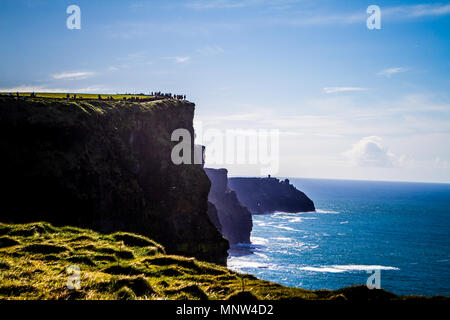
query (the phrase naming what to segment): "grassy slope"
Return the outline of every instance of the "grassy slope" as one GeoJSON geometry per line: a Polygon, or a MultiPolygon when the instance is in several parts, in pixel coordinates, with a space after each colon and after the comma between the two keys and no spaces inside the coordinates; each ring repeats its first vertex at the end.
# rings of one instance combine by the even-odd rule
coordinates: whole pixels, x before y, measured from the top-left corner
{"type": "Polygon", "coordinates": [[[234,296],[242,291],[242,283],[245,282],[245,289],[258,299],[352,299],[393,299],[400,298],[382,290],[367,290],[364,286],[341,289],[337,291],[314,291],[285,287],[278,284],[260,280],[250,275],[244,275],[233,272],[224,267],[179,256],[165,255],[163,247],[149,239],[138,235],[128,233],[100,234],[93,231],[72,227],[55,227],[47,223],[16,224],[12,225],[0,223],[0,299],[226,299],[234,296]],[[67,290],[67,266],[78,265],[81,270],[81,290],[67,290]]]}

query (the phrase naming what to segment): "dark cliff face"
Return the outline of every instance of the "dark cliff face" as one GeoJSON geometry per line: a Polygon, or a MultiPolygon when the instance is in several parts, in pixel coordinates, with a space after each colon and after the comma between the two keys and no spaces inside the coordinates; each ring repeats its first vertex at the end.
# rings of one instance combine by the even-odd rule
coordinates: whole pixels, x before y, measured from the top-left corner
{"type": "Polygon", "coordinates": [[[228,244],[210,221],[207,212],[210,183],[201,165],[174,165],[170,158],[172,147],[177,143],[171,141],[171,133],[178,128],[186,128],[193,134],[194,104],[172,100],[152,102],[104,101],[70,101],[43,99],[16,100],[12,98],[0,97],[0,167],[3,175],[0,181],[2,208],[0,221],[9,222],[47,221],[61,225],[74,225],[92,228],[103,232],[128,231],[143,234],[164,245],[168,253],[180,254],[222,264],[226,263],[228,244]]]}
{"type": "Polygon", "coordinates": [[[235,191],[240,202],[248,208],[252,213],[256,214],[269,213],[277,211],[288,212],[300,212],[315,211],[314,202],[308,198],[304,193],[298,190],[286,180],[282,181],[275,178],[230,178],[228,181],[229,188],[235,191]]]}
{"type": "Polygon", "coordinates": [[[205,168],[205,171],[211,182],[211,189],[209,195],[209,201],[213,204],[214,208],[209,208],[212,216],[216,210],[220,225],[218,226],[215,224],[221,230],[222,234],[230,243],[230,245],[235,245],[239,243],[250,243],[250,235],[252,228],[252,219],[251,214],[248,209],[239,202],[235,192],[231,190],[227,187],[228,182],[227,171],[226,169],[213,169],[205,168]]]}

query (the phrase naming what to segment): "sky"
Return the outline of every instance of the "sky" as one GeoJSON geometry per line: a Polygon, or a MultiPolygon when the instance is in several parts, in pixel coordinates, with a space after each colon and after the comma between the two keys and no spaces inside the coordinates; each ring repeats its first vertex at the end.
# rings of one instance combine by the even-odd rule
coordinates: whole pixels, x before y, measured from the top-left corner
{"type": "MultiPolygon", "coordinates": [[[[244,0],[130,1],[0,0],[0,91],[13,91],[111,93],[163,91],[184,94],[196,105],[196,120],[197,139],[207,146],[206,165],[213,167],[227,167],[231,176],[254,176],[269,173],[286,177],[438,182],[450,183],[450,2],[410,1],[244,0]],[[263,159],[256,164],[215,161],[208,150],[215,150],[211,133],[222,134],[225,142],[228,130],[249,130],[253,132],[277,132],[277,147],[270,147],[273,163],[266,171],[261,170],[263,159]],[[78,5],[81,11],[81,29],[68,29],[66,8],[71,5],[78,5]],[[366,22],[371,14],[366,12],[369,5],[378,5],[381,13],[381,29],[368,29],[366,22]]],[[[224,154],[236,153],[235,149],[224,147],[224,154]]]]}

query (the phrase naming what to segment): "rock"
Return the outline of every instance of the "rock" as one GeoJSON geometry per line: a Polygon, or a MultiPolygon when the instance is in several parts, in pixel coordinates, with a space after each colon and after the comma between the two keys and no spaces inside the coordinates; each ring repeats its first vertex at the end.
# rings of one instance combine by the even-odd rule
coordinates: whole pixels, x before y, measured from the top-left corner
{"type": "Polygon", "coordinates": [[[185,128],[190,131],[193,145],[193,121],[195,105],[186,101],[167,100],[148,102],[105,100],[70,100],[35,98],[26,100],[0,97],[0,166],[3,172],[0,184],[3,208],[0,214],[0,221],[15,223],[35,221],[48,221],[57,225],[72,225],[94,229],[103,232],[127,231],[142,234],[162,244],[168,253],[179,254],[226,265],[228,244],[210,220],[207,213],[210,183],[201,165],[174,165],[171,160],[171,151],[176,142],[171,142],[171,133],[178,128],[185,128]]]}
{"type": "Polygon", "coordinates": [[[232,178],[228,179],[228,187],[235,192],[240,202],[245,206],[254,214],[258,214],[269,213],[277,211],[288,212],[306,212],[315,210],[314,203],[303,193],[290,184],[288,179],[281,181],[278,179],[269,177],[267,178],[232,178]]]}
{"type": "Polygon", "coordinates": [[[251,214],[248,209],[239,202],[235,192],[231,190],[227,187],[228,182],[227,171],[226,169],[215,169],[205,168],[205,171],[211,182],[211,188],[208,199],[214,206],[209,208],[209,215],[213,217],[217,215],[220,224],[218,227],[217,222],[212,221],[221,232],[224,237],[229,241],[230,245],[235,245],[239,243],[250,243],[250,235],[252,228],[252,219],[251,214]]]}

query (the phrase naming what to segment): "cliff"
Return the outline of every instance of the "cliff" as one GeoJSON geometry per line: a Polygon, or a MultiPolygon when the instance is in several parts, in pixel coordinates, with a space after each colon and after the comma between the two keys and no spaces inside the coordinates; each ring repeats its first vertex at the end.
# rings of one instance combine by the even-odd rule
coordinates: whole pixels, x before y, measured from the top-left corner
{"type": "Polygon", "coordinates": [[[201,165],[174,165],[170,158],[172,147],[177,143],[171,141],[171,133],[178,128],[187,128],[193,136],[194,103],[169,99],[150,102],[85,100],[67,101],[60,99],[30,98],[17,100],[9,97],[0,97],[0,141],[2,178],[0,182],[2,209],[0,215],[0,221],[12,223],[47,221],[57,225],[71,225],[89,228],[103,232],[125,231],[134,232],[147,236],[162,244],[168,253],[190,256],[222,264],[226,263],[228,244],[211,222],[207,214],[207,201],[210,183],[201,165]]]}
{"type": "Polygon", "coordinates": [[[205,171],[211,182],[211,187],[208,199],[214,207],[209,208],[212,216],[216,210],[220,225],[216,225],[219,229],[224,237],[229,241],[230,245],[235,245],[239,243],[250,243],[250,234],[253,227],[251,213],[238,200],[235,192],[231,190],[227,187],[228,182],[227,171],[226,169],[213,169],[205,168],[205,171]]]}
{"type": "Polygon", "coordinates": [[[308,198],[304,193],[298,190],[286,180],[282,181],[278,179],[269,177],[267,178],[232,178],[228,179],[228,184],[229,188],[235,191],[240,202],[249,209],[252,213],[256,214],[269,213],[277,211],[288,212],[300,212],[315,211],[314,202],[308,198]]]}

